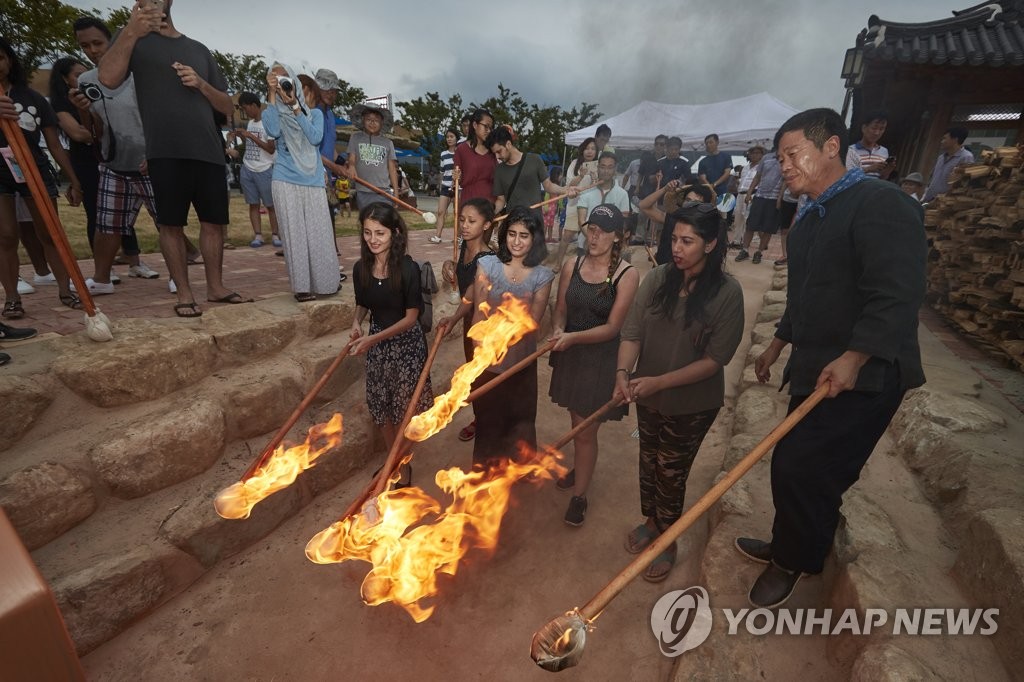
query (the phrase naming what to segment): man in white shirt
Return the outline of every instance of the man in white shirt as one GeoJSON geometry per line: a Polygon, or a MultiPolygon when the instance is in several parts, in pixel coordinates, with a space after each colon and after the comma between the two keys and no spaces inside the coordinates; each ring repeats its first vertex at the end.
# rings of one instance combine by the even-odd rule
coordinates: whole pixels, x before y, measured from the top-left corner
{"type": "Polygon", "coordinates": [[[760,162],[764,155],[765,151],[761,145],[755,145],[747,150],[745,156],[747,163],[741,172],[737,191],[734,218],[733,235],[730,246],[742,247],[749,206],[749,200],[747,194],[757,173],[760,162]]]}
{"type": "Polygon", "coordinates": [[[250,246],[257,249],[265,244],[262,235],[260,208],[261,204],[266,207],[272,232],[273,246],[281,246],[271,189],[276,147],[276,142],[266,134],[262,121],[262,108],[259,96],[251,92],[242,92],[238,99],[238,105],[249,120],[246,129],[235,129],[231,134],[245,141],[245,151],[240,177],[240,185],[249,209],[250,222],[254,233],[250,246]]]}

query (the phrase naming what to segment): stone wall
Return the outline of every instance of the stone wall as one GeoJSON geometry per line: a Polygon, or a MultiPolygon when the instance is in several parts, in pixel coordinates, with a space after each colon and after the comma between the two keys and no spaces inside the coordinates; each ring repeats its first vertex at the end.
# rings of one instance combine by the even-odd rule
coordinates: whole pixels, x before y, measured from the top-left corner
{"type": "Polygon", "coordinates": [[[289,297],[275,297],[253,305],[216,307],[195,322],[126,320],[114,325],[115,341],[99,345],[79,334],[43,341],[32,348],[41,361],[23,363],[21,371],[0,374],[0,502],[54,592],[80,655],[93,649],[182,590],[212,566],[258,541],[320,494],[336,486],[368,462],[378,444],[365,404],[362,357],[344,362],[319,395],[313,407],[289,434],[288,442],[302,441],[305,429],[341,411],[345,422],[342,445],[325,455],[296,484],[260,503],[246,521],[226,521],[215,514],[212,502],[216,493],[237,479],[341,349],[352,321],[352,309],[343,303],[322,301],[296,306],[289,297]]]}

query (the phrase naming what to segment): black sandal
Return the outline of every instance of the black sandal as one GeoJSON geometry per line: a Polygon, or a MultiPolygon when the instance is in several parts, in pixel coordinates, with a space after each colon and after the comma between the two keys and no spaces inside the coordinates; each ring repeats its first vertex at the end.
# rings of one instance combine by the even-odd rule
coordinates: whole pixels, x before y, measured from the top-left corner
{"type": "Polygon", "coordinates": [[[307,302],[316,300],[316,295],[311,293],[307,293],[298,293],[294,294],[295,300],[299,302],[307,302]]]}
{"type": "Polygon", "coordinates": [[[195,302],[190,302],[188,303],[181,303],[174,305],[175,314],[179,317],[186,318],[197,318],[202,316],[203,311],[199,309],[195,302]]]}
{"type": "Polygon", "coordinates": [[[65,306],[75,310],[82,310],[84,307],[80,298],[75,294],[59,295],[60,302],[65,306]]]}
{"type": "Polygon", "coordinates": [[[8,319],[19,319],[25,316],[25,312],[21,300],[11,300],[7,301],[3,308],[2,317],[8,319]]]}

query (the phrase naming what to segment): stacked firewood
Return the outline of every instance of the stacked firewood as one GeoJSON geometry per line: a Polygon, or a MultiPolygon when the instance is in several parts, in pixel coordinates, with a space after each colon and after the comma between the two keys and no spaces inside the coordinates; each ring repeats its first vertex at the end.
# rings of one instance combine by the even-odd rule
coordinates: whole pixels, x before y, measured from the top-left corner
{"type": "Polygon", "coordinates": [[[956,169],[950,191],[930,203],[925,213],[925,222],[931,244],[928,273],[929,301],[933,307],[995,354],[1006,356],[1020,369],[1024,369],[1024,176],[1021,150],[1014,147],[1003,147],[982,153],[979,162],[956,169]]]}

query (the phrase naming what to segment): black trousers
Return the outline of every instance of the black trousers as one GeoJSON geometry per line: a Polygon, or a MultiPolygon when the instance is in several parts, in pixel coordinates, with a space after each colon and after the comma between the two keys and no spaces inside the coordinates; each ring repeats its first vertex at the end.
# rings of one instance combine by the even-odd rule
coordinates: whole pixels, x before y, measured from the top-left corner
{"type": "MultiPolygon", "coordinates": [[[[902,401],[904,392],[900,387],[898,366],[894,366],[887,372],[883,391],[876,393],[848,391],[821,402],[776,445],[771,464],[771,483],[775,512],[772,543],[773,560],[784,568],[809,573],[820,573],[832,544],[844,492],[859,479],[860,472],[902,401]]],[[[788,410],[794,410],[807,396],[793,396],[788,410]]]]}
{"type": "MultiPolygon", "coordinates": [[[[520,461],[520,442],[524,443],[532,452],[537,449],[536,420],[538,381],[537,374],[537,362],[534,361],[474,402],[476,421],[476,434],[474,439],[473,464],[485,468],[496,466],[503,460],[520,461]]],[[[473,385],[475,389],[499,375],[485,370],[473,385]]]]}

